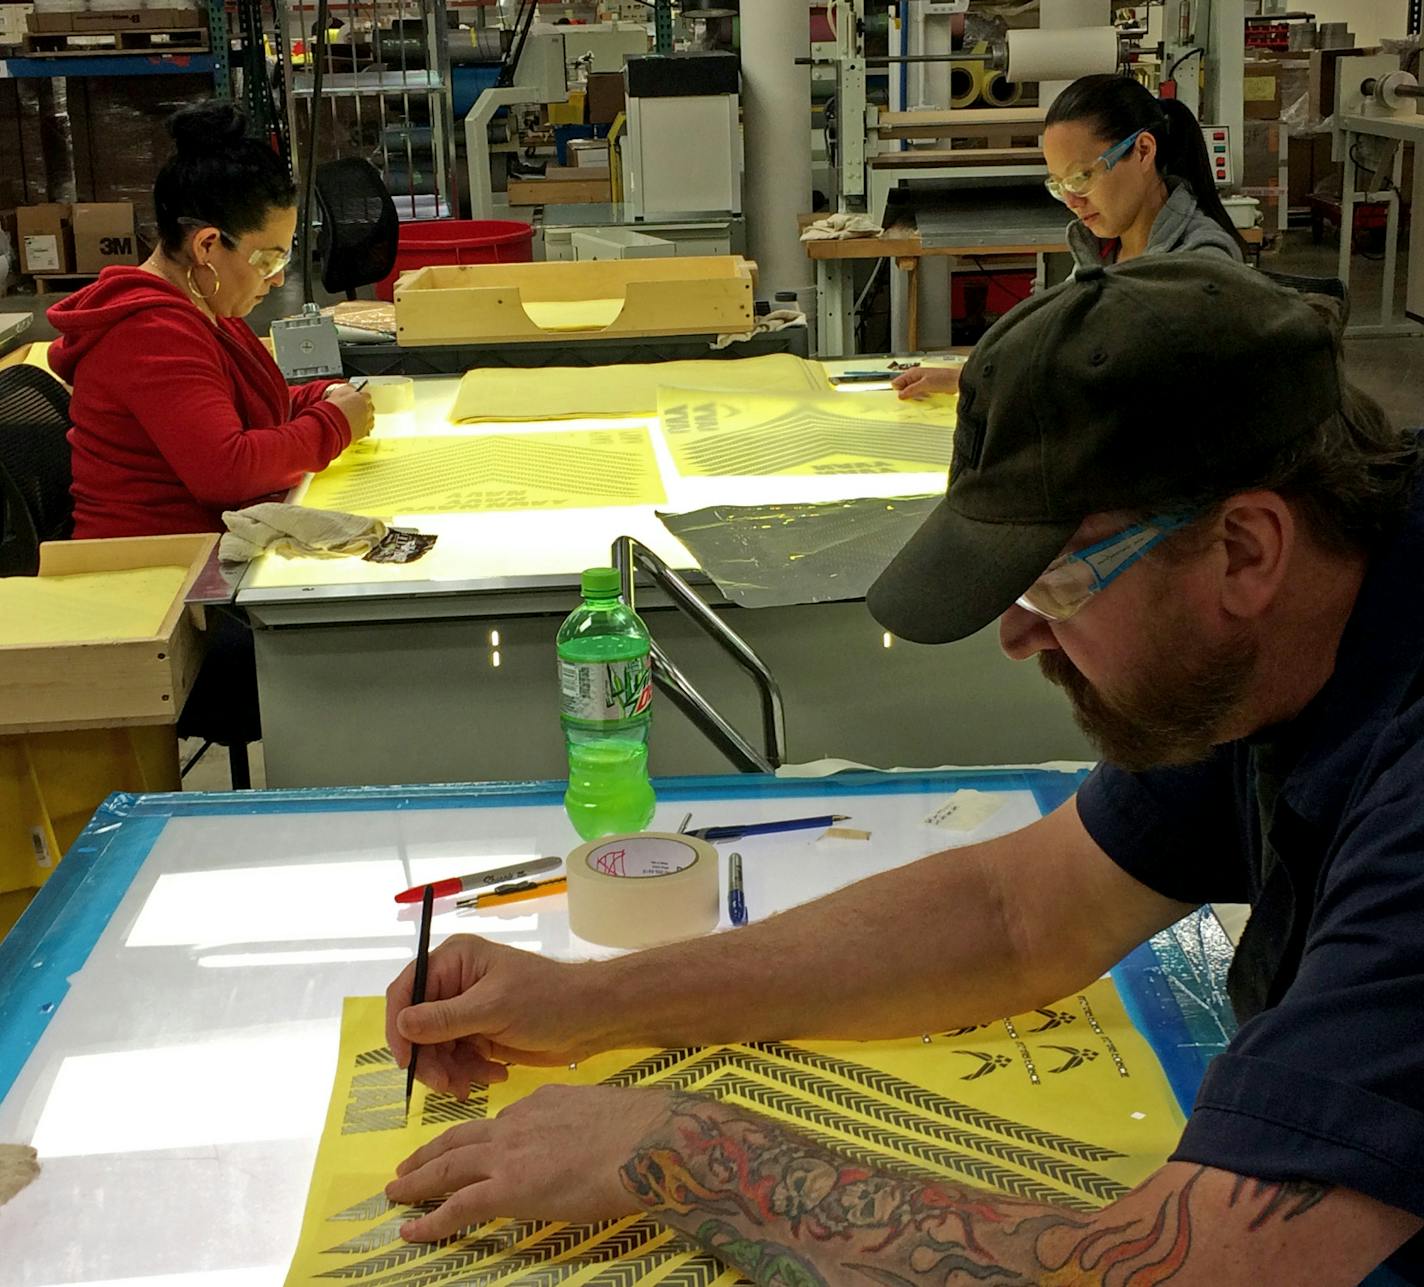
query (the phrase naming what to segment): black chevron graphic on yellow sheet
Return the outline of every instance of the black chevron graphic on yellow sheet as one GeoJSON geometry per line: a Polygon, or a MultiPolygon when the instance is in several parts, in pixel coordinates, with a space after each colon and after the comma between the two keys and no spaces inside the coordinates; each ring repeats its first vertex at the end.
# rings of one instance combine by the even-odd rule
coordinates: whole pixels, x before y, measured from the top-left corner
{"type": "Polygon", "coordinates": [[[682,1235],[660,1227],[660,1241],[641,1250],[623,1257],[586,1280],[582,1287],[633,1287],[658,1268],[676,1260],[700,1253],[693,1243],[682,1235]]]}
{"type": "MultiPolygon", "coordinates": [[[[799,1122],[809,1121],[825,1131],[839,1131],[885,1150],[907,1155],[932,1166],[968,1177],[972,1182],[1029,1200],[1071,1205],[1083,1210],[1095,1210],[1098,1204],[1080,1199],[986,1160],[958,1150],[939,1145],[838,1112],[821,1103],[805,1100],[801,1095],[767,1086],[763,1083],[729,1073],[699,1088],[700,1092],[719,1097],[731,1093],[757,1107],[791,1116],[799,1122]]],[[[1093,1176],[1073,1182],[1080,1193],[1107,1200],[1127,1192],[1126,1187],[1104,1176],[1093,1176]]]]}
{"type": "MultiPolygon", "coordinates": [[[[707,1253],[699,1253],[683,1265],[658,1280],[658,1287],[708,1287],[728,1273],[727,1267],[707,1253]]],[[[744,1281],[738,1278],[732,1278],[734,1282],[744,1281]]]]}
{"type": "Polygon", "coordinates": [[[1026,1125],[948,1098],[880,1070],[799,1047],[774,1042],[750,1043],[750,1047],[781,1059],[815,1068],[845,1078],[874,1091],[926,1111],[988,1131],[1086,1161],[1103,1161],[1124,1158],[1120,1151],[1026,1125]]]}
{"type": "Polygon", "coordinates": [[[698,1057],[655,1079],[657,1084],[716,1095],[718,1080],[729,1073],[754,1073],[787,1087],[776,1103],[777,1110],[798,1119],[825,1125],[831,1104],[859,1114],[875,1125],[839,1114],[847,1131],[880,1147],[895,1148],[1019,1195],[1044,1200],[1061,1200],[1060,1191],[1035,1185],[1024,1177],[948,1148],[931,1149],[904,1132],[912,1132],[961,1148],[970,1148],[1071,1186],[1090,1197],[1108,1199],[1126,1191],[1121,1184],[1073,1162],[911,1112],[795,1066],[765,1058],[749,1047],[709,1048],[698,1057]]]}
{"type": "MultiPolygon", "coordinates": [[[[353,1076],[341,1128],[342,1135],[402,1129],[407,1125],[405,1113],[405,1071],[397,1067],[389,1049],[384,1047],[359,1053],[353,1063],[361,1070],[353,1076]]],[[[483,1119],[487,1113],[487,1092],[478,1087],[465,1102],[443,1092],[426,1092],[420,1121],[426,1126],[453,1125],[466,1121],[483,1119]]]]}
{"type": "MultiPolygon", "coordinates": [[[[576,1258],[562,1261],[520,1274],[518,1281],[519,1287],[549,1287],[592,1266],[613,1261],[617,1262],[636,1253],[663,1233],[663,1227],[649,1217],[632,1223],[580,1251],[576,1258]]],[[[503,1276],[503,1266],[491,1266],[490,1283],[503,1276]]]]}
{"type": "MultiPolygon", "coordinates": [[[[388,1252],[359,1263],[325,1271],[320,1277],[356,1281],[381,1273],[379,1287],[468,1287],[493,1282],[517,1272],[536,1268],[595,1241],[618,1222],[583,1224],[545,1224],[533,1221],[517,1221],[492,1231],[488,1235],[450,1244],[442,1244],[437,1255],[393,1274],[387,1274],[392,1265],[381,1265],[388,1252]]],[[[432,1252],[428,1246],[414,1246],[418,1256],[432,1252]]]]}
{"type": "Polygon", "coordinates": [[[332,1221],[343,1221],[362,1222],[374,1219],[392,1210],[392,1203],[382,1194],[377,1194],[325,1218],[332,1221]]]}
{"type": "MultiPolygon", "coordinates": [[[[814,1141],[862,1164],[929,1181],[949,1174],[1028,1199],[1091,1210],[1125,1192],[1125,1187],[1089,1164],[1123,1156],[1120,1152],[990,1113],[858,1063],[782,1043],[656,1051],[604,1079],[604,1085],[654,1085],[731,1098],[791,1120],[814,1141]]],[[[581,1287],[634,1287],[652,1276],[661,1287],[705,1287],[736,1278],[720,1261],[650,1219],[608,1224],[547,1224],[531,1221],[494,1222],[438,1246],[411,1246],[399,1241],[399,1226],[411,1213],[375,1195],[328,1218],[371,1225],[331,1239],[330,1254],[349,1258],[322,1271],[321,1278],[368,1287],[490,1287],[507,1284],[553,1287],[578,1274],[581,1287]]],[[[360,1123],[382,1113],[386,1074],[393,1073],[403,1109],[404,1076],[383,1051],[363,1052],[346,1112],[360,1123]]],[[[476,1113],[488,1112],[488,1091],[475,1087],[476,1113]]]]}
{"type": "Polygon", "coordinates": [[[703,1048],[697,1046],[659,1051],[602,1080],[603,1085],[627,1087],[637,1085],[674,1067],[701,1052],[703,1048]]]}

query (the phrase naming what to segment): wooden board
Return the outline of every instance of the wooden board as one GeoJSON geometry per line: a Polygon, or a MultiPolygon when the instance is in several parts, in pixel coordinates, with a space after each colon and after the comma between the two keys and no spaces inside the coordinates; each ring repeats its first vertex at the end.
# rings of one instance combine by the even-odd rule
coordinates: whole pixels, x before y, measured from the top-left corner
{"type": "Polygon", "coordinates": [[[754,326],[755,265],[737,255],[651,259],[475,265],[424,268],[403,276],[395,288],[397,342],[404,346],[532,340],[567,340],[572,334],[592,337],[743,333],[754,326]],[[561,304],[569,316],[567,324],[549,323],[561,304]],[[623,300],[619,310],[601,304],[591,310],[591,302],[623,300]],[[599,314],[588,323],[578,323],[579,314],[599,314]],[[534,304],[538,322],[525,307],[534,304]]]}
{"type": "Polygon", "coordinates": [[[202,645],[185,604],[185,597],[216,545],[216,534],[52,542],[40,546],[40,577],[182,565],[190,568],[157,633],[149,639],[94,643],[0,647],[0,734],[70,728],[175,722],[195,679],[202,653],[202,645]]]}

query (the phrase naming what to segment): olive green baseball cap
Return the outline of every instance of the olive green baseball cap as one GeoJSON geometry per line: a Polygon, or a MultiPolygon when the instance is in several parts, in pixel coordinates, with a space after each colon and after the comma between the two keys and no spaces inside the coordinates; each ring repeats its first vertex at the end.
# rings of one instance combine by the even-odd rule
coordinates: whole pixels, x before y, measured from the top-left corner
{"type": "Polygon", "coordinates": [[[871,613],[885,629],[914,642],[941,643],[962,639],[998,619],[1043,572],[1087,516],[1100,512],[1143,509],[1248,488],[1277,451],[1314,430],[1342,407],[1335,334],[1325,316],[1297,293],[1215,255],[1184,253],[1144,256],[1121,266],[1089,269],[1017,307],[987,332],[963,370],[947,495],[872,586],[866,599],[871,613]]]}

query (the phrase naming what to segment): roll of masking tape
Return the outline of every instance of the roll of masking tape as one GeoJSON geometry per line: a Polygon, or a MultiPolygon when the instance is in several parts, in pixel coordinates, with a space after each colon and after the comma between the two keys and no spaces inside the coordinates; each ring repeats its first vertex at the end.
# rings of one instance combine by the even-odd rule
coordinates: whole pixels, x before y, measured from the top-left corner
{"type": "Polygon", "coordinates": [[[401,376],[371,376],[366,382],[365,391],[370,395],[374,412],[379,415],[392,414],[413,411],[415,403],[413,379],[401,376]]]}
{"type": "Polygon", "coordinates": [[[643,948],[695,936],[715,929],[720,917],[718,852],[704,840],[682,834],[642,833],[635,835],[608,837],[581,846],[570,855],[566,864],[571,932],[592,943],[621,948],[643,948]]]}

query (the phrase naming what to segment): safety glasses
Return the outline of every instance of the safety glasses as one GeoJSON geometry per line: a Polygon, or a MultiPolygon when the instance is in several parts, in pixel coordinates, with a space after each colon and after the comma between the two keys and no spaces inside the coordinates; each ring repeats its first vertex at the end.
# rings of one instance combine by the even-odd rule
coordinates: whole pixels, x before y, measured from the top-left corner
{"type": "MultiPolygon", "coordinates": [[[[248,262],[264,281],[281,274],[289,265],[293,257],[293,252],[290,247],[285,249],[277,248],[264,248],[253,251],[248,257],[248,262]]],[[[227,233],[219,231],[224,242],[231,249],[236,250],[238,242],[227,233]]]]}
{"type": "Polygon", "coordinates": [[[1194,520],[1196,513],[1156,515],[1144,522],[1132,525],[1097,543],[1057,558],[1017,601],[1018,605],[1048,621],[1063,622],[1074,616],[1087,603],[1170,534],[1194,520]]]}
{"type": "Polygon", "coordinates": [[[1046,188],[1054,198],[1065,202],[1069,196],[1086,197],[1099,180],[1125,156],[1139,137],[1146,132],[1148,127],[1138,130],[1105,152],[1086,168],[1076,173],[1061,177],[1049,176],[1045,181],[1046,188]]]}
{"type": "MultiPolygon", "coordinates": [[[[289,265],[293,257],[293,249],[264,248],[252,251],[247,260],[248,264],[256,270],[263,281],[268,280],[282,273],[289,265]]],[[[197,229],[216,226],[204,221],[183,216],[179,221],[182,226],[197,229]]],[[[230,250],[236,251],[239,239],[219,228],[219,234],[225,246],[230,250]]]]}

